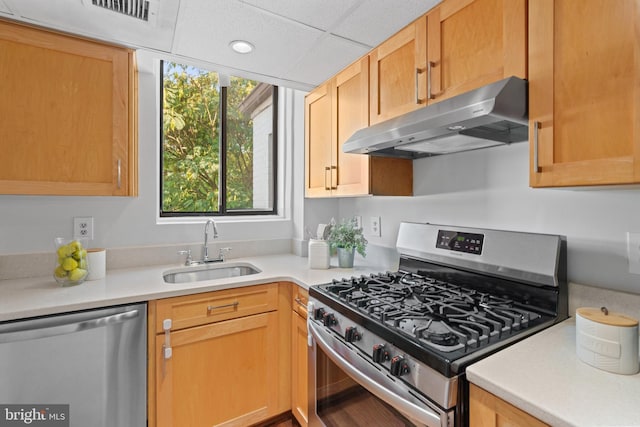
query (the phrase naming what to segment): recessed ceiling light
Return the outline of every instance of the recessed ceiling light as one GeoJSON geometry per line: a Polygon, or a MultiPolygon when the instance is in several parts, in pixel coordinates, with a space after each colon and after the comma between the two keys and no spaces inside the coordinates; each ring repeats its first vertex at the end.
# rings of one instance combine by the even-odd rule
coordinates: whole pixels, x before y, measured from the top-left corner
{"type": "Polygon", "coordinates": [[[236,52],[238,53],[245,54],[252,52],[254,50],[254,46],[250,43],[246,41],[242,40],[235,40],[231,42],[230,42],[229,46],[236,52]]]}

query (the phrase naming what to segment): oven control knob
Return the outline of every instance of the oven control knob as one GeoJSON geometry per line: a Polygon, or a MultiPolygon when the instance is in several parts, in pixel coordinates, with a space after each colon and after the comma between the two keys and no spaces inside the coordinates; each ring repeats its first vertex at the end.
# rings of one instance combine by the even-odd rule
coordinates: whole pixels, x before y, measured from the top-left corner
{"type": "Polygon", "coordinates": [[[333,313],[324,313],[322,317],[322,319],[324,326],[330,327],[331,326],[337,324],[337,322],[333,313]]]}
{"type": "Polygon", "coordinates": [[[348,342],[352,342],[357,341],[361,339],[361,334],[358,332],[356,327],[347,327],[345,330],[345,340],[348,342]]]}
{"type": "Polygon", "coordinates": [[[390,370],[391,374],[395,376],[400,376],[409,373],[409,368],[408,364],[403,356],[394,356],[391,360],[390,370]]]}
{"type": "Polygon", "coordinates": [[[325,313],[325,312],[324,308],[320,307],[321,308],[317,308],[314,312],[314,319],[317,320],[322,320],[325,313]]]}
{"type": "Polygon", "coordinates": [[[375,344],[373,347],[372,358],[373,356],[373,361],[377,363],[381,363],[389,360],[390,356],[384,344],[375,344]]]}

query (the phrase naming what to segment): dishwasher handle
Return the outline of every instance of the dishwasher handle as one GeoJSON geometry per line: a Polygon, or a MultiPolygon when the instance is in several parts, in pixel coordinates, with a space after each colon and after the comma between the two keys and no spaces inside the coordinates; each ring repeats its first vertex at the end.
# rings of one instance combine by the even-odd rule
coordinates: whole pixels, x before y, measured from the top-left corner
{"type": "Polygon", "coordinates": [[[46,327],[26,328],[9,332],[0,333],[0,344],[14,342],[38,339],[51,337],[73,333],[112,325],[125,322],[126,321],[138,317],[140,314],[138,309],[135,309],[127,311],[105,316],[78,321],[74,319],[66,323],[62,323],[54,326],[46,327]]]}

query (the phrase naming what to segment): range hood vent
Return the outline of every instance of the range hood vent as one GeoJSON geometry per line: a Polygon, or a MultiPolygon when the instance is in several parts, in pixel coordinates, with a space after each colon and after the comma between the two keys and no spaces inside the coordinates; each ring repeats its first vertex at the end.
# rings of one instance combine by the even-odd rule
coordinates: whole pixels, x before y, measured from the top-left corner
{"type": "Polygon", "coordinates": [[[343,151],[347,153],[356,153],[390,157],[415,158],[459,152],[524,141],[528,140],[527,81],[516,77],[511,77],[400,116],[357,131],[343,145],[343,151]]]}
{"type": "Polygon", "coordinates": [[[132,17],[147,22],[149,21],[150,10],[151,2],[148,0],[91,0],[91,4],[98,7],[132,17]]]}

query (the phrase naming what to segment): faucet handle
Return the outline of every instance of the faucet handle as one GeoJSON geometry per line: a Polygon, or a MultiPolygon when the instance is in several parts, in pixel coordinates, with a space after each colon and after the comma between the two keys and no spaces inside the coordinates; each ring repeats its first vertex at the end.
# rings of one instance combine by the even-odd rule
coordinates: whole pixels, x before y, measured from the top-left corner
{"type": "Polygon", "coordinates": [[[230,247],[223,247],[219,249],[219,254],[218,256],[220,260],[224,261],[225,255],[233,249],[230,247]]]}
{"type": "Polygon", "coordinates": [[[192,261],[191,250],[189,249],[185,250],[181,250],[177,252],[178,254],[183,255],[187,255],[185,262],[186,267],[187,266],[191,265],[192,261]]]}

